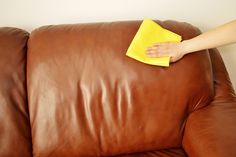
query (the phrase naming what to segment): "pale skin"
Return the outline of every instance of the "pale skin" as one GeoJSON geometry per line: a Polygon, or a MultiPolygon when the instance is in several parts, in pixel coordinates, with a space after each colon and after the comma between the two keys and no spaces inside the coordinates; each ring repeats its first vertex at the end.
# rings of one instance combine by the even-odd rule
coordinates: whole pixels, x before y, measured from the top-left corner
{"type": "Polygon", "coordinates": [[[213,48],[230,44],[235,43],[236,43],[236,20],[235,20],[222,25],[217,27],[211,30],[193,38],[188,40],[185,40],[181,42],[168,42],[158,43],[147,49],[146,54],[149,57],[171,56],[171,62],[175,62],[181,59],[186,54],[202,50],[207,49],[213,48]]]}

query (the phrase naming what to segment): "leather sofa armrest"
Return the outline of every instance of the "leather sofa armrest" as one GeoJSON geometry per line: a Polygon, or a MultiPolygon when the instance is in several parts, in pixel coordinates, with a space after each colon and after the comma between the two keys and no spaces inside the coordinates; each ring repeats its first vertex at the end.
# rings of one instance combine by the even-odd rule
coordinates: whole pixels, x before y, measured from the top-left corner
{"type": "Polygon", "coordinates": [[[211,103],[210,105],[191,114],[188,119],[186,125],[183,141],[183,146],[188,156],[193,157],[232,157],[236,156],[236,102],[216,102],[211,103]]]}
{"type": "Polygon", "coordinates": [[[228,75],[227,71],[225,67],[222,59],[219,53],[216,49],[209,50],[212,64],[213,75],[214,81],[214,87],[215,95],[213,101],[207,106],[191,113],[188,118],[186,123],[184,135],[183,140],[183,147],[188,155],[188,156],[193,157],[232,157],[236,156],[236,96],[228,75]]]}

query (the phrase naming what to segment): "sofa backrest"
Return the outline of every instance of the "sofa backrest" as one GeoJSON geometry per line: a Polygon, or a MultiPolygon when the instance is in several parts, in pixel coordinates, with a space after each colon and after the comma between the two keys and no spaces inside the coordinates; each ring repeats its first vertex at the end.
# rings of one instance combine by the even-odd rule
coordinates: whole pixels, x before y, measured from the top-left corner
{"type": "Polygon", "coordinates": [[[29,34],[22,30],[14,28],[5,27],[0,29],[0,156],[3,157],[28,157],[32,156],[31,139],[30,125],[29,121],[27,101],[26,84],[26,47],[27,41],[29,34]]]}
{"type": "MultiPolygon", "coordinates": [[[[27,67],[27,84],[30,120],[32,131],[33,152],[37,157],[49,156],[53,157],[78,156],[105,156],[175,147],[181,147],[182,138],[186,119],[191,112],[208,105],[214,94],[211,64],[208,51],[201,52],[188,55],[178,62],[173,64],[168,68],[146,65],[125,56],[126,51],[142,21],[134,21],[132,22],[122,22],[68,25],[45,26],[33,31],[28,42],[27,67]]],[[[180,35],[185,39],[192,38],[200,33],[198,29],[188,24],[171,21],[158,22],[162,26],[180,35]]]]}

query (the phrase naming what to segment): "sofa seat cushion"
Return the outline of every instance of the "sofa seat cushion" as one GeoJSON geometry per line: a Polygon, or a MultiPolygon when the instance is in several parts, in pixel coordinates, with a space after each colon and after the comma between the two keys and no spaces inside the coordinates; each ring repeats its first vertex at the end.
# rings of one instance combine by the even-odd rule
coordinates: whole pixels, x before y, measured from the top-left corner
{"type": "Polygon", "coordinates": [[[171,148],[173,149],[169,148],[171,149],[166,149],[154,151],[144,152],[132,154],[123,155],[115,156],[116,157],[187,157],[186,153],[185,152],[182,148],[171,148]]]}

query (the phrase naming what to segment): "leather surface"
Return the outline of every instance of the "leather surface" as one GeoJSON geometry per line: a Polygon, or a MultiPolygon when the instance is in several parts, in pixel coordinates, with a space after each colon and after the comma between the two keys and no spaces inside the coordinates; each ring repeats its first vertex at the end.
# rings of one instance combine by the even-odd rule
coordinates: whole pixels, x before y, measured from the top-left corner
{"type": "Polygon", "coordinates": [[[183,142],[183,146],[188,154],[192,157],[232,157],[236,156],[236,148],[235,150],[236,142],[236,96],[231,83],[227,72],[222,59],[219,53],[216,49],[211,49],[210,54],[212,62],[212,66],[214,74],[214,83],[215,95],[213,100],[210,105],[197,111],[192,113],[189,117],[187,121],[183,142]]]}
{"type": "Polygon", "coordinates": [[[31,157],[31,138],[29,118],[28,111],[27,103],[26,84],[26,47],[27,41],[29,34],[25,31],[13,28],[4,27],[0,29],[0,157],[31,157]]]}
{"type": "Polygon", "coordinates": [[[180,148],[169,148],[171,149],[166,149],[154,151],[146,152],[131,154],[127,155],[123,155],[115,156],[116,157],[187,157],[187,156],[184,150],[180,148]]]}
{"type": "MultiPolygon", "coordinates": [[[[165,68],[142,64],[124,55],[141,22],[134,21],[130,22],[102,23],[70,25],[46,26],[33,31],[30,37],[28,45],[27,72],[27,84],[30,118],[32,132],[33,152],[36,157],[48,156],[52,157],[81,156],[107,156],[148,151],[176,147],[181,147],[186,118],[192,112],[208,105],[214,95],[211,64],[208,51],[194,53],[186,56],[178,62],[171,64],[170,68],[165,68]]],[[[186,23],[180,23],[172,21],[157,21],[161,26],[181,35],[185,39],[192,38],[200,33],[198,29],[186,23]]]]}

